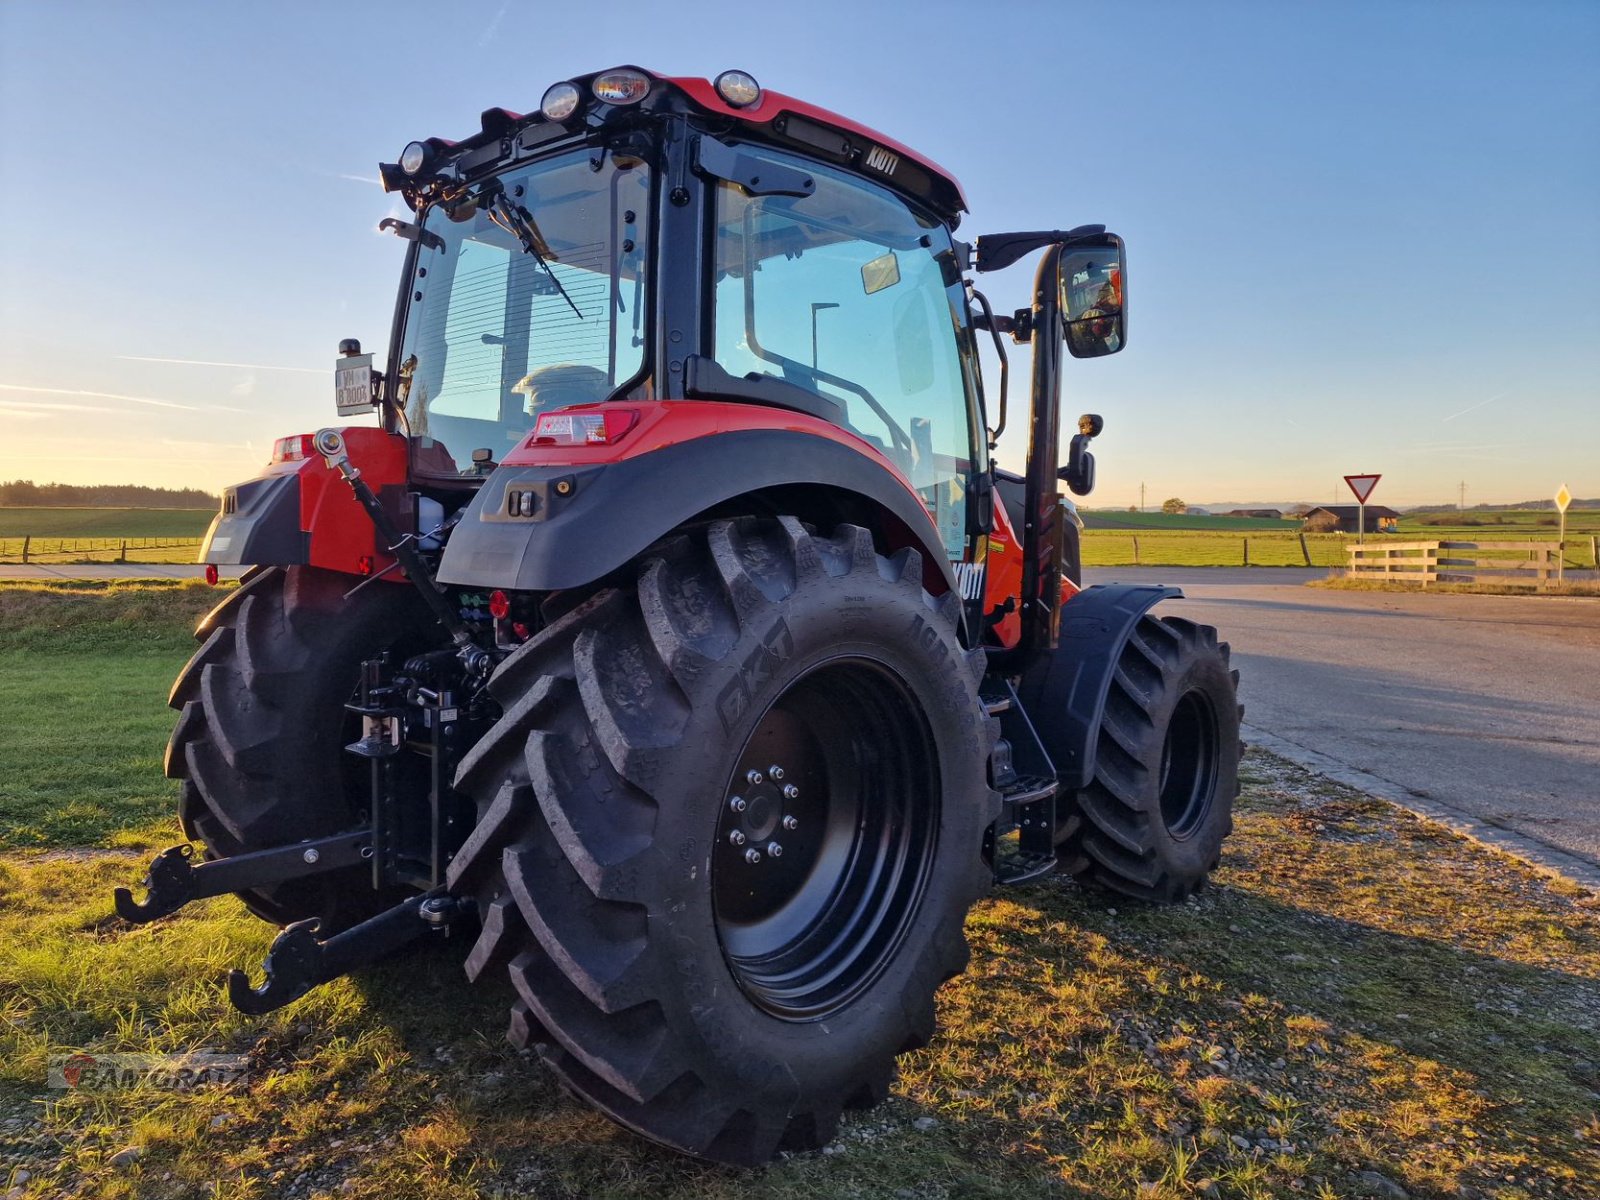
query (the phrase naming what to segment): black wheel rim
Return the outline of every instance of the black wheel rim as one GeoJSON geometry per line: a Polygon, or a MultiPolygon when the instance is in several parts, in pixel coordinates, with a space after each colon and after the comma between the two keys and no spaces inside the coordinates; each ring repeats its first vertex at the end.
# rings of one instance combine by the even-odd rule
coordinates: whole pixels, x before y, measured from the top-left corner
{"type": "Polygon", "coordinates": [[[901,678],[874,660],[852,657],[828,660],[792,682],[769,706],[741,750],[721,802],[710,878],[715,922],[725,956],[739,985],[757,1006],[788,1020],[818,1020],[850,1004],[881,973],[898,948],[922,897],[937,838],[939,795],[937,748],[922,710],[901,678]]]}
{"type": "Polygon", "coordinates": [[[1216,785],[1219,734],[1214,710],[1202,691],[1190,690],[1180,698],[1169,721],[1162,752],[1160,776],[1160,805],[1162,817],[1169,833],[1176,838],[1186,838],[1202,825],[1211,807],[1216,785]]]}

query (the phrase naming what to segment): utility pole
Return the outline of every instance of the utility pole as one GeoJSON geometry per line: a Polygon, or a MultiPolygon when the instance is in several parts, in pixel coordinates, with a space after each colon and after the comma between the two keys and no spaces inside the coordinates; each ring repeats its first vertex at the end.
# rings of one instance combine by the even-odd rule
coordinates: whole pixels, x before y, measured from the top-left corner
{"type": "Polygon", "coordinates": [[[1140,489],[1140,513],[1144,512],[1145,508],[1146,494],[1146,487],[1145,483],[1141,482],[1140,489]]]}
{"type": "Polygon", "coordinates": [[[1464,502],[1466,486],[1464,479],[1459,484],[1458,512],[1464,512],[1464,502]]]}

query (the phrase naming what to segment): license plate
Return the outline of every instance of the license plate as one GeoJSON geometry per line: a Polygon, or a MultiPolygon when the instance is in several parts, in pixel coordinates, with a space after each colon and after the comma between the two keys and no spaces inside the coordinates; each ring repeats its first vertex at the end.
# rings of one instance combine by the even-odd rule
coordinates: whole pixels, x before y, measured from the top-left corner
{"type": "Polygon", "coordinates": [[[363,413],[370,410],[373,404],[372,397],[371,376],[373,357],[370,353],[341,359],[336,364],[336,408],[339,415],[351,415],[363,413]]]}

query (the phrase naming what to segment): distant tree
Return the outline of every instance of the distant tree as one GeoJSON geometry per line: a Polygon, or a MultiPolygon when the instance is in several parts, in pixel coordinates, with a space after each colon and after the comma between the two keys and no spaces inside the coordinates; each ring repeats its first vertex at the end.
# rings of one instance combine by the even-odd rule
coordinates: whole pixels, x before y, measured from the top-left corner
{"type": "Polygon", "coordinates": [[[1136,513],[1139,511],[1139,507],[1136,505],[1130,505],[1127,510],[1128,512],[1132,513],[1136,513]]]}
{"type": "Polygon", "coordinates": [[[129,484],[123,485],[73,485],[53,483],[36,484],[28,480],[0,481],[0,506],[123,507],[210,509],[218,505],[218,497],[194,488],[172,489],[129,484]]]}
{"type": "Polygon", "coordinates": [[[1181,514],[1186,512],[1188,508],[1187,504],[1180,498],[1174,497],[1164,501],[1162,505],[1162,512],[1170,514],[1181,514]]]}

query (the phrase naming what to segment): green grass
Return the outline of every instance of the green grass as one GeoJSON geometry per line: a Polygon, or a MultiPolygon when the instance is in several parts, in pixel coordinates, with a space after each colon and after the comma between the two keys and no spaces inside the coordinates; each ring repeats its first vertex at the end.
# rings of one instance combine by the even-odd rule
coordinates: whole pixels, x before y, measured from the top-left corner
{"type": "Polygon", "coordinates": [[[49,538],[200,538],[216,512],[206,509],[0,507],[0,538],[42,537],[49,538]]]}
{"type": "Polygon", "coordinates": [[[562,1096],[535,1059],[508,1049],[499,1037],[510,992],[502,981],[470,989],[459,977],[460,948],[445,945],[328,985],[289,1009],[255,1021],[224,1009],[217,988],[227,968],[259,959],[271,934],[229,898],[207,901],[141,930],[106,921],[108,890],[138,871],[128,857],[11,856],[0,875],[0,1109],[14,1165],[31,1172],[30,1194],[421,1197],[486,1195],[733,1197],[928,1197],[1359,1197],[1361,1172],[1376,1171],[1418,1196],[1579,1197],[1599,1174],[1600,918],[1594,904],[1510,861],[1271,758],[1257,755],[1217,887],[1178,909],[1146,909],[1054,881],[996,894],[971,914],[972,967],[940,993],[941,1038],[908,1058],[889,1104],[848,1118],[829,1153],[796,1155],[754,1173],[703,1167],[646,1144],[562,1096]],[[170,1051],[190,1046],[250,1054],[252,1082],[183,1096],[148,1092],[46,1093],[39,1084],[50,1052],[170,1051]],[[128,1146],[143,1150],[136,1164],[116,1169],[105,1160],[128,1146]]]}
{"type": "Polygon", "coordinates": [[[151,582],[39,586],[0,584],[0,849],[45,845],[126,844],[146,846],[170,835],[175,786],[161,776],[161,758],[174,715],[164,704],[172,679],[195,647],[191,632],[199,616],[220,600],[219,591],[197,582],[151,582]]]}
{"type": "MultiPolygon", "coordinates": [[[[1481,512],[1416,514],[1402,517],[1399,523],[1402,533],[1435,535],[1464,539],[1475,537],[1488,540],[1497,532],[1513,533],[1517,539],[1525,537],[1554,541],[1559,532],[1559,515],[1553,511],[1521,510],[1486,510],[1481,512]]],[[[1567,538],[1600,534],[1600,509],[1568,509],[1566,524],[1567,538]]]]}
{"type": "Polygon", "coordinates": [[[1189,530],[1222,531],[1247,530],[1297,531],[1301,523],[1296,520],[1277,520],[1261,518],[1240,518],[1195,514],[1170,514],[1158,512],[1126,512],[1114,510],[1080,510],[1087,529],[1172,531],[1189,530]]]}
{"type": "MultiPolygon", "coordinates": [[[[1135,565],[1158,566],[1244,566],[1245,543],[1248,539],[1250,566],[1306,566],[1299,533],[1268,532],[1228,533],[1188,530],[1124,532],[1089,528],[1082,532],[1080,542],[1083,564],[1090,567],[1135,565]]],[[[1305,534],[1305,544],[1314,566],[1337,566],[1347,564],[1346,535],[1305,534]]]]}
{"type": "Polygon", "coordinates": [[[116,659],[146,657],[147,686],[129,679],[69,721],[51,704],[10,704],[0,714],[0,778],[18,773],[17,747],[59,746],[52,726],[72,728],[53,793],[10,792],[39,849],[8,849],[0,866],[0,1188],[29,1173],[24,1195],[103,1197],[820,1197],[1335,1198],[1363,1196],[1362,1172],[1377,1172],[1417,1197],[1579,1200],[1600,1176],[1600,903],[1511,860],[1264,754],[1248,758],[1236,829],[1213,888],[1178,908],[1148,909],[1055,880],[996,893],[971,914],[972,967],[940,992],[941,1037],[908,1058],[889,1104],[849,1116],[829,1153],[795,1155],[754,1173],[703,1167],[642,1142],[563,1096],[535,1058],[511,1050],[500,1038],[511,993],[503,981],[469,988],[459,974],[464,946],[450,943],[332,983],[280,1013],[252,1020],[228,1010],[218,990],[229,967],[258,964],[273,932],[223,897],[137,930],[108,919],[110,888],[138,877],[144,858],[96,848],[122,837],[177,839],[158,756],[170,722],[164,689],[188,651],[187,626],[217,594],[208,588],[164,586],[0,589],[0,657],[0,680],[31,672],[38,697],[96,682],[116,659]],[[48,1056],[68,1050],[169,1052],[193,1047],[250,1055],[249,1083],[188,1094],[50,1092],[41,1084],[48,1056]],[[151,728],[104,731],[94,718],[126,706],[151,728]],[[76,803],[81,817],[64,823],[39,810],[76,803]],[[130,1166],[107,1161],[127,1147],[142,1152],[130,1166]],[[125,810],[107,802],[123,793],[145,797],[125,810]]]}

